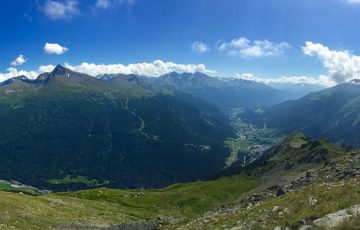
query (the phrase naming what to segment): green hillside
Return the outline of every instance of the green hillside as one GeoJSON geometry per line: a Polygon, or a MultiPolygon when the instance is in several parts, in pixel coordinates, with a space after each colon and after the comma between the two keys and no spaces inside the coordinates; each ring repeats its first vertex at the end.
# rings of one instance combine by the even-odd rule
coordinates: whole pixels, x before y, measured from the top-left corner
{"type": "Polygon", "coordinates": [[[195,180],[219,171],[223,168],[229,152],[222,142],[233,134],[226,116],[221,113],[213,106],[201,100],[182,93],[166,93],[166,89],[154,89],[141,79],[124,76],[108,81],[104,81],[58,66],[53,72],[41,75],[36,81],[26,82],[19,79],[0,89],[0,171],[0,178],[7,180],[14,180],[39,187],[55,190],[77,189],[90,187],[105,186],[120,188],[160,187],[174,183],[195,180]]]}
{"type": "Polygon", "coordinates": [[[208,230],[217,229],[240,229],[244,226],[251,226],[251,229],[268,230],[272,230],[278,227],[284,229],[287,227],[290,229],[299,229],[306,225],[315,229],[321,230],[325,229],[342,230],[358,229],[360,222],[360,217],[350,219],[341,223],[337,226],[332,228],[311,225],[313,221],[326,215],[345,209],[349,209],[351,206],[360,204],[360,183],[356,180],[346,180],[341,182],[335,182],[327,184],[317,183],[307,186],[294,192],[260,202],[257,206],[251,208],[247,208],[240,204],[235,205],[212,212],[205,216],[173,225],[167,229],[204,229],[208,230]],[[309,197],[316,197],[318,203],[312,207],[309,203],[309,197]]]}
{"type": "Polygon", "coordinates": [[[290,135],[278,146],[269,151],[267,155],[253,163],[237,171],[237,173],[245,173],[256,177],[259,185],[253,190],[231,204],[212,211],[190,220],[185,220],[170,226],[169,229],[273,229],[318,229],[355,229],[359,226],[360,220],[358,213],[350,210],[356,210],[360,202],[359,177],[360,155],[359,151],[348,150],[321,140],[312,140],[302,133],[297,132],[290,135]],[[342,212],[347,213],[344,219],[342,212]],[[322,217],[327,221],[319,221],[322,217]],[[328,213],[333,215],[325,217],[328,213]]]}
{"type": "Polygon", "coordinates": [[[257,184],[254,179],[241,176],[235,176],[214,181],[179,184],[158,190],[127,190],[99,189],[65,193],[59,193],[37,196],[32,196],[15,193],[0,192],[0,229],[23,229],[23,225],[30,229],[40,229],[59,228],[74,229],[93,228],[100,229],[113,226],[118,226],[124,223],[147,221],[151,226],[158,218],[167,225],[169,221],[177,221],[177,219],[190,218],[226,204],[234,200],[242,194],[254,188],[257,184]]]}
{"type": "MultiPolygon", "coordinates": [[[[360,203],[359,178],[360,155],[358,151],[347,150],[323,140],[312,140],[302,133],[294,133],[284,139],[282,143],[267,152],[263,157],[244,167],[237,169],[233,176],[223,176],[214,180],[177,184],[161,189],[124,190],[101,188],[72,192],[50,193],[36,196],[24,195],[18,191],[14,193],[0,192],[0,222],[3,229],[20,229],[24,226],[34,229],[179,229],[239,229],[243,228],[258,229],[273,229],[277,227],[295,229],[310,225],[313,229],[330,229],[316,224],[323,216],[342,210],[349,210],[352,206],[360,203]]],[[[352,216],[337,224],[335,229],[352,229],[360,222],[356,216],[352,216]]],[[[73,180],[85,180],[80,177],[73,180]]],[[[63,178],[68,180],[72,178],[63,178]]]]}

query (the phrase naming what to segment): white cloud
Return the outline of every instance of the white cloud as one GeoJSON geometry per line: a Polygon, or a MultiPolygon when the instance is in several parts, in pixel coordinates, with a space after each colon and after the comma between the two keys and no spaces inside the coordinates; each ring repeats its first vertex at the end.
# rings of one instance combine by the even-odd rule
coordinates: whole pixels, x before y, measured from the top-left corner
{"type": "Polygon", "coordinates": [[[135,0],[97,0],[96,3],[96,8],[105,9],[106,9],[118,6],[124,4],[134,4],[135,2],[135,0]]]}
{"type": "Polygon", "coordinates": [[[48,18],[49,18],[53,20],[65,19],[69,19],[75,15],[79,14],[78,4],[78,0],[67,0],[63,1],[57,0],[47,0],[42,8],[42,10],[48,18]]]}
{"type": "Polygon", "coordinates": [[[111,1],[109,0],[97,0],[96,5],[96,7],[104,9],[110,8],[111,6],[111,1]]]}
{"type": "Polygon", "coordinates": [[[204,64],[179,64],[172,62],[165,62],[161,60],[157,60],[151,63],[138,63],[126,65],[120,64],[109,64],[111,65],[89,63],[83,62],[82,64],[75,66],[69,64],[65,64],[65,67],[78,72],[85,73],[89,75],[94,76],[105,74],[135,74],[140,75],[157,77],[162,75],[173,71],[184,72],[189,72],[193,73],[195,72],[214,73],[216,71],[208,70],[204,64]]]}
{"type": "Polygon", "coordinates": [[[51,65],[43,65],[39,67],[38,70],[40,73],[49,72],[50,72],[57,66],[51,65]]]}
{"type": "Polygon", "coordinates": [[[237,75],[238,79],[253,81],[270,85],[279,84],[303,84],[320,85],[326,87],[331,87],[337,84],[332,79],[327,76],[321,75],[318,78],[306,76],[282,76],[278,78],[265,78],[259,77],[251,73],[244,73],[240,74],[238,73],[237,75]]]}
{"type": "Polygon", "coordinates": [[[353,55],[348,50],[341,51],[331,50],[327,47],[321,44],[308,41],[302,49],[305,55],[313,57],[318,57],[322,62],[324,66],[328,71],[329,76],[334,82],[339,83],[343,83],[349,81],[353,79],[360,79],[360,56],[353,55]]]}
{"type": "Polygon", "coordinates": [[[22,54],[20,55],[13,61],[11,63],[12,66],[17,66],[22,65],[27,62],[26,61],[26,60],[25,58],[22,54]]]}
{"type": "Polygon", "coordinates": [[[53,54],[60,55],[68,51],[69,49],[60,45],[56,43],[46,43],[44,47],[44,52],[48,54],[53,54]]]}
{"type": "Polygon", "coordinates": [[[231,56],[237,56],[243,58],[249,58],[272,57],[277,57],[282,55],[286,49],[290,48],[290,46],[287,42],[274,43],[267,40],[259,40],[251,41],[245,37],[241,37],[228,42],[219,42],[218,46],[219,50],[225,52],[231,56]]]}
{"type": "Polygon", "coordinates": [[[197,41],[193,43],[191,47],[192,51],[196,53],[202,54],[210,51],[210,50],[207,44],[197,41]]]}
{"type": "Polygon", "coordinates": [[[37,77],[38,75],[38,73],[34,71],[29,71],[19,70],[13,67],[11,67],[7,69],[7,73],[0,73],[0,82],[2,82],[11,78],[16,77],[23,75],[31,79],[33,79],[37,77]]]}

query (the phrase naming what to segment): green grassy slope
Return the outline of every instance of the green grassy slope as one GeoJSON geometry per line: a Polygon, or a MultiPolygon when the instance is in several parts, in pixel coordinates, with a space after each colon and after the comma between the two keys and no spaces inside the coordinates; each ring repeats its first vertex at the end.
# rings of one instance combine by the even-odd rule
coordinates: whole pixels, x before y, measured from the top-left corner
{"type": "MultiPolygon", "coordinates": [[[[216,180],[195,182],[182,184],[176,184],[163,189],[121,190],[101,188],[74,192],[53,193],[39,196],[30,196],[22,194],[0,192],[0,212],[5,214],[0,216],[0,228],[8,229],[12,227],[19,229],[24,226],[34,229],[59,228],[63,226],[72,226],[87,228],[95,227],[100,229],[125,223],[132,223],[142,221],[149,223],[156,222],[160,228],[171,229],[225,229],[251,222],[254,229],[272,229],[276,226],[299,228],[302,220],[310,222],[325,215],[360,203],[360,183],[351,176],[358,167],[359,151],[350,151],[324,141],[312,140],[301,133],[293,133],[263,158],[243,168],[240,172],[251,175],[251,177],[240,174],[229,177],[222,177],[216,180]],[[316,172],[317,177],[310,182],[294,187],[281,195],[269,196],[248,207],[251,196],[264,196],[262,192],[274,185],[282,186],[291,185],[302,176],[309,169],[316,172]],[[274,206],[279,206],[279,210],[288,210],[285,214],[271,211],[274,206]],[[308,197],[314,197],[318,200],[316,205],[310,206],[308,197]],[[342,180],[339,171],[347,172],[348,177],[342,180]]],[[[353,226],[357,223],[354,219],[351,223],[346,223],[346,226],[353,226]]]]}
{"type": "MultiPolygon", "coordinates": [[[[277,226],[299,229],[305,223],[312,224],[315,219],[321,218],[328,214],[360,204],[359,160],[360,152],[342,148],[323,140],[312,140],[302,133],[297,132],[292,134],[263,158],[239,171],[254,176],[259,180],[259,186],[239,202],[219,210],[215,210],[199,218],[181,222],[169,227],[171,229],[228,229],[241,226],[252,226],[252,229],[273,229],[277,226]],[[317,202],[311,206],[309,202],[310,197],[316,198],[317,202]],[[272,211],[275,206],[279,207],[279,211],[272,211]],[[275,187],[275,193],[271,192],[275,187]],[[283,188],[278,191],[276,188],[283,188]]],[[[344,224],[335,229],[354,229],[359,223],[359,217],[344,224]]]]}
{"type": "Polygon", "coordinates": [[[56,195],[74,197],[91,200],[100,201],[104,201],[112,203],[118,203],[130,208],[141,210],[141,216],[148,218],[158,215],[168,215],[177,217],[188,216],[199,214],[216,207],[227,202],[235,200],[241,194],[248,191],[256,186],[256,180],[240,176],[233,177],[225,177],[215,181],[197,182],[182,184],[176,184],[166,188],[157,190],[116,190],[106,189],[86,190],[77,192],[65,193],[59,193],[56,195]]]}
{"type": "Polygon", "coordinates": [[[46,193],[46,191],[40,190],[36,188],[16,182],[12,181],[12,182],[1,180],[0,181],[0,191],[11,192],[18,193],[22,193],[30,195],[38,195],[46,193]]]}
{"type": "MultiPolygon", "coordinates": [[[[299,190],[295,192],[286,194],[282,196],[268,200],[255,207],[248,209],[244,208],[232,209],[233,211],[226,209],[213,213],[207,220],[206,224],[202,224],[201,221],[195,220],[179,223],[169,227],[169,229],[215,229],[228,229],[245,223],[258,222],[253,224],[252,229],[257,229],[272,230],[278,226],[283,228],[288,227],[292,229],[298,229],[302,226],[301,221],[307,220],[310,221],[320,218],[328,214],[360,203],[360,185],[358,181],[354,180],[347,180],[345,181],[325,184],[323,183],[316,183],[299,190]],[[287,208],[289,213],[281,215],[272,211],[275,206],[279,206],[279,212],[287,208]],[[317,205],[313,206],[309,206],[309,197],[315,197],[318,201],[317,205]],[[262,224],[263,220],[266,220],[266,224],[262,224]]],[[[351,227],[357,227],[356,223],[349,223],[347,228],[335,228],[338,229],[357,229],[351,227]]]]}
{"type": "Polygon", "coordinates": [[[270,161],[280,163],[286,163],[286,167],[289,168],[296,164],[307,163],[320,163],[335,157],[336,153],[340,153],[344,151],[344,149],[336,145],[332,144],[325,140],[312,140],[310,139],[302,133],[296,132],[290,135],[277,147],[273,151],[273,156],[268,160],[270,161]]]}
{"type": "Polygon", "coordinates": [[[179,184],[158,190],[123,190],[99,189],[65,193],[58,193],[39,196],[31,196],[13,193],[0,192],[0,229],[22,229],[25,225],[27,229],[41,229],[54,228],[68,224],[76,224],[82,226],[89,226],[101,228],[128,222],[147,220],[160,216],[180,218],[185,218],[194,217],[215,208],[233,201],[242,194],[254,188],[257,184],[254,179],[241,176],[237,176],[220,179],[216,181],[197,182],[184,184],[179,184]]]}

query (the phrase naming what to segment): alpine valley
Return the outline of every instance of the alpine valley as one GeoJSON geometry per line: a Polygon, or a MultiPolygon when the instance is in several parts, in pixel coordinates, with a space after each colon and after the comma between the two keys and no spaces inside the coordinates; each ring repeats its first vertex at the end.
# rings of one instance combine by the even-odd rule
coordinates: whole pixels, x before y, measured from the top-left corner
{"type": "Polygon", "coordinates": [[[359,110],[360,86],[354,81],[311,93],[303,84],[301,95],[262,83],[239,79],[211,77],[201,73],[181,73],[173,72],[157,77],[115,74],[106,74],[95,77],[73,71],[59,65],[51,72],[42,74],[35,79],[29,79],[22,75],[0,83],[0,212],[0,229],[48,229],[287,229],[351,229],[360,224],[360,175],[359,128],[359,110]]]}
{"type": "Polygon", "coordinates": [[[162,187],[173,183],[196,180],[217,173],[225,167],[231,151],[224,141],[236,138],[236,134],[228,115],[232,108],[253,108],[260,105],[269,105],[282,100],[286,93],[274,89],[268,86],[254,82],[232,79],[223,79],[215,78],[199,73],[190,74],[186,73],[180,74],[174,72],[157,78],[153,78],[133,75],[103,75],[96,78],[75,72],[58,65],[52,72],[42,74],[33,81],[23,76],[10,79],[1,84],[0,93],[0,129],[3,130],[0,135],[0,178],[18,181],[45,189],[62,190],[104,186],[118,188],[141,188],[162,187]]]}
{"type": "Polygon", "coordinates": [[[14,0],[0,0],[0,230],[360,230],[360,0],[14,0]]]}

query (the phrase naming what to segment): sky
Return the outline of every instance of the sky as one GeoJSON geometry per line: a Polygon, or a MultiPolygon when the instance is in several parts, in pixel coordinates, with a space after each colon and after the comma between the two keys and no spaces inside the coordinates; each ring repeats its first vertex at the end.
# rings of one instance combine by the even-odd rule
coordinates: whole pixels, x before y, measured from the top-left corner
{"type": "Polygon", "coordinates": [[[212,76],[244,78],[269,84],[276,83],[307,83],[331,86],[360,77],[360,26],[360,0],[209,0],[2,0],[0,11],[0,81],[19,75],[25,75],[33,79],[40,73],[49,71],[59,63],[73,70],[95,75],[109,73],[132,73],[157,77],[170,71],[189,72],[201,71],[212,76]]]}

